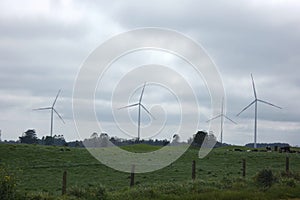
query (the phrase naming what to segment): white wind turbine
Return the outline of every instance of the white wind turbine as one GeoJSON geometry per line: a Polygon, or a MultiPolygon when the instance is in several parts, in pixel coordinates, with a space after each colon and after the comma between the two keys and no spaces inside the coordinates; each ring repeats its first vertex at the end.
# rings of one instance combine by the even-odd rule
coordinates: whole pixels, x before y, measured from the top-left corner
{"type": "Polygon", "coordinates": [[[224,114],[224,99],[222,99],[222,103],[221,112],[220,114],[206,121],[208,122],[216,119],[220,117],[221,119],[221,125],[220,123],[221,129],[221,137],[220,140],[222,145],[223,142],[223,130],[224,118],[228,119],[230,121],[235,124],[237,123],[235,122],[227,116],[224,114]]]}
{"type": "Polygon", "coordinates": [[[247,106],[236,115],[238,116],[244,111],[250,107],[251,105],[255,104],[255,113],[254,130],[254,148],[257,148],[257,103],[260,102],[277,108],[282,109],[282,108],[266,101],[262,100],[257,98],[257,95],[255,87],[254,80],[252,74],[251,75],[252,83],[254,95],[255,99],[247,106]]]}
{"type": "Polygon", "coordinates": [[[53,103],[51,107],[45,107],[34,109],[32,110],[51,110],[51,118],[50,133],[51,138],[53,134],[53,116],[54,114],[53,115],[54,111],[60,119],[61,119],[63,123],[65,123],[63,119],[60,115],[56,110],[54,107],[58,97],[61,91],[62,90],[59,90],[53,103]]]}
{"type": "Polygon", "coordinates": [[[154,119],[155,119],[153,115],[152,115],[142,103],[142,99],[144,91],[146,84],[146,82],[145,82],[143,87],[141,93],[139,100],[137,103],[132,104],[119,108],[120,109],[128,108],[131,107],[138,106],[138,135],[137,139],[139,142],[140,136],[140,129],[141,113],[141,108],[142,108],[154,119]]]}

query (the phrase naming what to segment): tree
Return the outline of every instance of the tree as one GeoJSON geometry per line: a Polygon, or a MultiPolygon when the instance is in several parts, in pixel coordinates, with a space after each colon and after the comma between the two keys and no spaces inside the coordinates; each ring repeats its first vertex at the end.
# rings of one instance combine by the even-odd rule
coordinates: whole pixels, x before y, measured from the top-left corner
{"type": "Polygon", "coordinates": [[[54,135],[53,139],[54,145],[63,146],[64,146],[66,142],[63,135],[54,135]]]}
{"type": "Polygon", "coordinates": [[[27,131],[23,133],[21,137],[19,137],[21,143],[34,144],[36,144],[38,141],[38,139],[36,135],[36,131],[33,129],[28,129],[27,131]]]}
{"type": "Polygon", "coordinates": [[[195,134],[194,139],[194,140],[192,144],[195,146],[201,146],[204,140],[207,135],[207,132],[203,131],[199,131],[195,134]]]}
{"type": "Polygon", "coordinates": [[[75,142],[75,147],[80,147],[81,146],[79,141],[77,139],[75,142]]]}
{"type": "Polygon", "coordinates": [[[190,137],[187,141],[188,144],[192,144],[194,140],[194,136],[192,137],[190,137]]]}
{"type": "Polygon", "coordinates": [[[94,132],[90,137],[91,138],[98,138],[98,133],[94,132]]]}
{"type": "Polygon", "coordinates": [[[208,141],[213,142],[215,142],[216,144],[217,140],[216,136],[212,133],[211,133],[209,134],[208,135],[208,141]]]}
{"type": "Polygon", "coordinates": [[[47,145],[53,145],[54,143],[54,137],[49,136],[46,136],[45,140],[44,138],[44,144],[47,145]]]}
{"type": "Polygon", "coordinates": [[[173,137],[173,141],[172,139],[171,145],[176,145],[180,144],[179,139],[180,141],[180,138],[178,134],[174,134],[173,137]]]}
{"type": "Polygon", "coordinates": [[[103,147],[107,147],[108,145],[109,138],[107,134],[105,133],[101,133],[99,138],[100,140],[100,146],[103,147]]]}

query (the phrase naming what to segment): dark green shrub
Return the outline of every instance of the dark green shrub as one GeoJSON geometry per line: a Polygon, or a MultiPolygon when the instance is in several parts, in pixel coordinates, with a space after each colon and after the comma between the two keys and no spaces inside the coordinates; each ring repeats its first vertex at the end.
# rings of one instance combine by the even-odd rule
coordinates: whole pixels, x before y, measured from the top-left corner
{"type": "Polygon", "coordinates": [[[3,200],[10,200],[15,199],[16,193],[16,184],[14,176],[5,169],[4,168],[0,166],[0,199],[3,200]]]}
{"type": "Polygon", "coordinates": [[[104,187],[101,185],[97,187],[96,190],[96,195],[95,195],[98,200],[103,200],[107,199],[107,192],[105,188],[106,187],[104,187]]]}
{"type": "Polygon", "coordinates": [[[272,170],[270,169],[264,169],[259,172],[258,173],[254,178],[255,181],[260,187],[267,188],[271,187],[276,180],[276,178],[273,174],[272,170]]]}
{"type": "Polygon", "coordinates": [[[55,200],[55,197],[52,196],[47,193],[39,192],[37,193],[32,193],[26,194],[22,196],[19,196],[19,199],[22,200],[55,200]]]}
{"type": "Polygon", "coordinates": [[[80,187],[76,186],[72,187],[68,190],[68,195],[78,197],[76,198],[81,198],[85,196],[86,190],[80,187]]]}

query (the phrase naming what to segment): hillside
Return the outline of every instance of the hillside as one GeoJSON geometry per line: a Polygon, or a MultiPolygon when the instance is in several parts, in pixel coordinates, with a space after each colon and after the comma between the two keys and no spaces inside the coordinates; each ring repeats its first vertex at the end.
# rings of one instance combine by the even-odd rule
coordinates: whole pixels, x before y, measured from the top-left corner
{"type": "MultiPolygon", "coordinates": [[[[116,191],[129,186],[129,181],[130,174],[116,171],[103,165],[90,155],[86,149],[82,148],[56,147],[54,146],[0,144],[1,166],[7,168],[16,176],[17,182],[17,190],[24,192],[45,192],[53,195],[57,195],[61,194],[61,187],[63,171],[67,170],[67,188],[77,187],[82,188],[95,187],[101,184],[109,191],[116,191]]],[[[246,149],[246,147],[237,147],[232,146],[214,149],[208,156],[203,159],[198,159],[198,149],[192,147],[179,159],[169,166],[156,172],[141,174],[136,174],[135,182],[137,187],[161,184],[178,183],[185,183],[191,181],[191,172],[192,160],[196,160],[196,176],[197,181],[203,181],[207,183],[220,183],[241,178],[242,159],[246,159],[247,163],[246,181],[252,181],[256,173],[264,168],[270,168],[274,173],[278,174],[285,169],[285,163],[286,155],[276,152],[237,152],[232,150],[236,148],[246,149]]],[[[127,150],[137,152],[144,152],[153,151],[160,148],[156,146],[140,145],[121,147],[127,150]]],[[[290,170],[296,173],[300,173],[300,154],[290,154],[290,170]]]]}

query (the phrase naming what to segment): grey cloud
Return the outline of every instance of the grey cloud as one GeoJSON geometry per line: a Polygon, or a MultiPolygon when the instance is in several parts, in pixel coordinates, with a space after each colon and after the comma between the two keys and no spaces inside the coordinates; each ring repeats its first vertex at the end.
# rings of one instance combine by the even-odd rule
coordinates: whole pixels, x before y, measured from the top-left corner
{"type": "MultiPolygon", "coordinates": [[[[300,35],[298,11],[300,4],[296,2],[292,2],[270,6],[270,2],[252,1],[247,2],[233,1],[228,2],[224,1],[211,2],[199,1],[160,1],[142,2],[132,0],[124,2],[109,2],[105,1],[91,2],[74,1],[70,8],[80,11],[82,15],[73,20],[60,19],[59,15],[63,11],[62,6],[59,2],[52,2],[50,6],[52,11],[57,10],[57,16],[53,16],[54,11],[48,16],[46,12],[40,17],[34,14],[24,14],[22,19],[19,14],[5,16],[0,14],[0,77],[2,82],[0,86],[2,99],[0,109],[11,116],[5,121],[1,121],[1,129],[18,132],[10,138],[16,138],[21,131],[13,128],[14,118],[25,118],[31,107],[47,106],[51,102],[59,88],[63,88],[63,93],[57,104],[57,108],[68,121],[72,121],[72,89],[79,67],[90,52],[105,40],[123,30],[129,30],[133,28],[153,26],[173,29],[181,32],[202,44],[217,65],[223,78],[227,96],[227,114],[237,121],[240,125],[236,126],[226,124],[227,129],[225,137],[228,142],[234,142],[241,144],[252,142],[253,134],[253,108],[251,108],[240,117],[234,117],[241,109],[251,102],[253,95],[250,77],[250,73],[254,74],[258,94],[260,98],[282,106],[284,110],[278,110],[259,104],[259,139],[268,140],[267,136],[271,131],[275,138],[296,144],[300,143],[297,134],[300,116],[298,112],[300,92],[299,87],[300,61],[299,57],[300,35]],[[286,138],[281,135],[282,130],[286,130],[286,138]],[[272,121],[274,128],[269,128],[272,121]]],[[[31,122],[18,120],[21,128],[35,126],[44,133],[48,132],[48,118],[46,113],[33,113],[31,122]],[[42,122],[38,118],[46,120],[42,122]]],[[[196,88],[202,110],[206,114],[211,106],[206,89],[202,85],[196,88]]],[[[166,95],[159,95],[149,87],[146,102],[150,104],[155,100],[171,104],[173,99],[166,95]]],[[[134,88],[135,81],[123,85],[125,90],[120,92],[117,104],[121,105],[128,100],[127,88],[134,88]]],[[[98,111],[106,123],[106,127],[110,127],[112,119],[105,106],[100,106],[98,111]]],[[[72,139],[77,137],[71,124],[65,127],[57,122],[57,130],[62,130],[72,139]]],[[[109,83],[107,91],[102,91],[99,99],[105,103],[109,103],[112,83],[109,83]]],[[[121,64],[129,64],[140,63],[143,57],[133,57],[121,64]]],[[[108,80],[114,82],[123,71],[118,67],[108,80]]],[[[183,91],[183,95],[188,105],[190,98],[190,93],[183,91]]],[[[160,76],[164,78],[163,74],[148,74],[150,80],[152,76],[160,76]]],[[[170,121],[176,119],[176,115],[170,115],[170,121]]],[[[117,129],[112,131],[117,134],[117,129]]]]}
{"type": "Polygon", "coordinates": [[[60,40],[81,39],[88,34],[87,30],[88,30],[87,24],[83,21],[74,23],[63,23],[60,21],[54,21],[50,19],[46,19],[42,17],[43,18],[14,18],[6,19],[0,18],[0,39],[8,39],[13,38],[14,40],[18,39],[25,40],[40,40],[38,39],[47,40],[60,40]]]}

